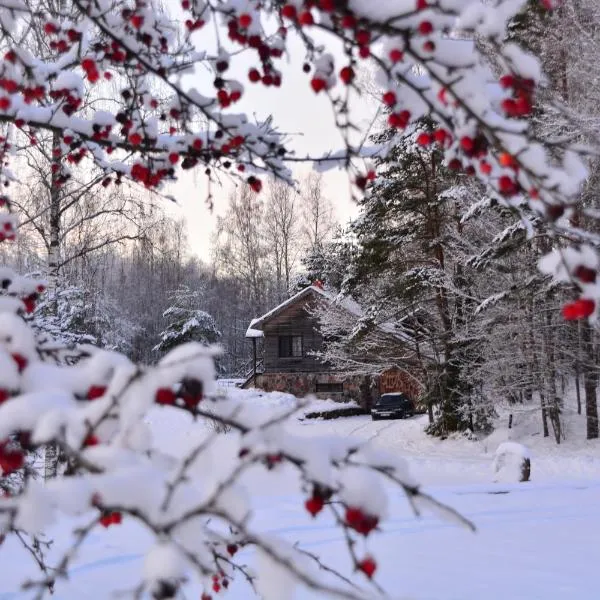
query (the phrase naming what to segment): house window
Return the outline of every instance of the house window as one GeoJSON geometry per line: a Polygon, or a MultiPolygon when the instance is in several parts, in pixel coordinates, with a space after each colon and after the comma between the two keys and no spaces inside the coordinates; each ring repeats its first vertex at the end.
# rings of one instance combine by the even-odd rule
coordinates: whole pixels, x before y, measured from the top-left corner
{"type": "Polygon", "coordinates": [[[292,335],[290,336],[279,336],[279,357],[282,358],[303,357],[302,335],[292,335]]]}
{"type": "Polygon", "coordinates": [[[316,393],[343,393],[343,383],[322,383],[316,382],[316,393]]]}

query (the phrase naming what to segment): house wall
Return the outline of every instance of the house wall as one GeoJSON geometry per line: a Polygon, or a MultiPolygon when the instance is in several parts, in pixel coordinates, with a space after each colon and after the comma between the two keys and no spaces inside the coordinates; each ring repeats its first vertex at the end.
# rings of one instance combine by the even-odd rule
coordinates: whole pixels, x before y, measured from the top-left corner
{"type": "Polygon", "coordinates": [[[383,372],[378,376],[379,384],[379,394],[398,392],[402,392],[414,401],[419,397],[423,390],[421,383],[407,371],[394,367],[383,372]]]}
{"type": "Polygon", "coordinates": [[[276,373],[318,372],[326,369],[325,365],[314,357],[309,355],[310,352],[322,350],[323,339],[318,330],[318,321],[307,312],[312,305],[310,298],[306,298],[286,308],[283,312],[269,320],[263,327],[263,345],[264,369],[265,373],[276,373]],[[279,335],[301,335],[303,340],[303,357],[279,357],[279,335]]]}

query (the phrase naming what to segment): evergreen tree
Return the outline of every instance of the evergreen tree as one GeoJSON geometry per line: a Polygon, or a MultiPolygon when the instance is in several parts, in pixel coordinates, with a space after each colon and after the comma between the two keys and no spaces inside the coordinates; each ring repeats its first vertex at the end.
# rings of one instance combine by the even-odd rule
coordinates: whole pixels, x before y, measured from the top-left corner
{"type": "Polygon", "coordinates": [[[221,335],[212,316],[200,308],[203,302],[203,294],[197,290],[191,290],[188,286],[182,285],[170,294],[172,305],[164,311],[163,316],[169,323],[167,327],[160,335],[161,339],[153,350],[164,353],[185,342],[196,341],[206,344],[214,344],[220,339],[221,335]]]}
{"type": "Polygon", "coordinates": [[[391,146],[390,154],[377,165],[378,177],[363,200],[361,216],[350,226],[357,245],[342,287],[344,293],[360,299],[369,317],[361,320],[361,335],[382,322],[396,322],[409,329],[421,362],[425,384],[424,399],[430,407],[430,433],[447,436],[450,432],[488,428],[490,411],[481,383],[474,381],[469,370],[478,357],[482,336],[471,331],[470,315],[474,309],[471,277],[462,265],[468,250],[468,235],[461,222],[461,216],[471,201],[471,194],[462,177],[443,163],[442,154],[432,145],[433,131],[430,122],[424,121],[410,135],[396,136],[386,132],[383,137],[391,146]]]}

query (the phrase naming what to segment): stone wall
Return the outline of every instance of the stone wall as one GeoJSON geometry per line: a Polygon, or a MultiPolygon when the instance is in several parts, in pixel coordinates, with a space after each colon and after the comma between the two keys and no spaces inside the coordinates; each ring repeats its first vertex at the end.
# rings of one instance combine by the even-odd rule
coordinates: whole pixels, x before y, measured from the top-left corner
{"type": "Polygon", "coordinates": [[[347,375],[340,373],[322,372],[324,373],[303,373],[263,373],[257,376],[256,386],[268,392],[277,391],[289,393],[301,397],[311,394],[322,399],[330,399],[342,402],[353,400],[368,409],[377,395],[377,380],[367,375],[347,375]],[[342,392],[316,393],[317,384],[331,384],[340,383],[344,386],[342,392]]]}

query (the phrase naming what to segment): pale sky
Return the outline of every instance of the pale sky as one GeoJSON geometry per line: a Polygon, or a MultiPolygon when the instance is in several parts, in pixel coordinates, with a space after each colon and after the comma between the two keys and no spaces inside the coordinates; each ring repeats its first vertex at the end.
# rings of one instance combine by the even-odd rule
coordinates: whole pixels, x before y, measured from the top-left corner
{"type": "MultiPolygon", "coordinates": [[[[302,72],[304,52],[299,43],[291,41],[293,59],[283,71],[283,84],[281,88],[266,88],[260,84],[253,84],[248,81],[246,74],[249,67],[256,65],[250,60],[236,58],[238,70],[230,69],[227,74],[240,80],[245,86],[244,97],[229,112],[246,112],[251,119],[254,115],[261,120],[271,114],[280,130],[292,136],[291,146],[301,155],[309,154],[315,156],[343,147],[341,135],[335,128],[332,107],[326,95],[314,93],[310,86],[311,75],[302,72]]],[[[231,184],[224,180],[225,185],[219,189],[213,187],[214,209],[212,214],[204,202],[207,196],[207,181],[201,168],[193,172],[180,170],[180,180],[170,188],[169,192],[176,198],[179,206],[172,209],[175,215],[182,215],[186,220],[191,250],[201,258],[207,260],[209,256],[211,235],[216,226],[216,216],[225,212],[231,184]]],[[[333,202],[339,222],[343,224],[358,213],[355,203],[351,201],[350,183],[345,171],[335,169],[324,173],[324,193],[333,202]]],[[[362,98],[356,102],[355,124],[366,127],[376,109],[372,101],[362,98]]],[[[203,91],[213,88],[209,80],[201,85],[194,83],[203,91]]],[[[309,171],[311,166],[303,165],[296,172],[300,175],[309,171]]],[[[343,59],[338,59],[338,70],[345,64],[343,59]]],[[[206,76],[199,75],[202,81],[206,76]]]]}

